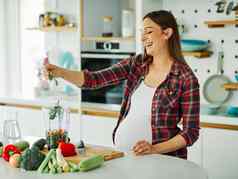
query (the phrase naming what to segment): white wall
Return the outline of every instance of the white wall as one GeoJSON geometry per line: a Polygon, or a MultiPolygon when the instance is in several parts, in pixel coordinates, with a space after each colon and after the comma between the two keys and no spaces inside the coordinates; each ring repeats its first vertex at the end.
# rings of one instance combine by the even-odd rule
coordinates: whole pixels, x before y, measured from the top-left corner
{"type": "Polygon", "coordinates": [[[7,63],[6,50],[6,40],[5,36],[6,34],[5,23],[6,22],[5,19],[6,18],[5,13],[5,2],[4,0],[0,0],[0,95],[5,95],[6,93],[7,86],[6,79],[6,70],[7,66],[6,61],[7,63]]]}
{"type": "Polygon", "coordinates": [[[121,24],[120,17],[120,1],[118,0],[99,0],[101,1],[95,0],[84,0],[84,20],[83,18],[84,24],[84,35],[87,36],[101,36],[101,35],[103,31],[103,16],[112,16],[113,26],[112,25],[113,29],[114,36],[119,36],[120,34],[120,28],[121,24]]]}
{"type": "Polygon", "coordinates": [[[5,60],[5,62],[3,62],[6,67],[4,73],[5,73],[3,76],[7,75],[6,79],[8,84],[4,86],[6,91],[6,95],[19,95],[21,91],[21,81],[20,60],[20,52],[19,45],[20,41],[19,37],[19,10],[18,5],[19,1],[13,0],[5,0],[4,3],[5,1],[4,9],[4,10],[0,12],[5,12],[5,17],[4,15],[1,17],[5,18],[5,25],[2,26],[5,32],[4,36],[5,38],[5,42],[4,47],[6,50],[5,60]]]}
{"type": "Polygon", "coordinates": [[[10,0],[0,0],[0,56],[0,82],[1,86],[0,91],[0,95],[11,95],[11,94],[15,95],[19,94],[20,88],[20,80],[19,57],[20,57],[18,45],[19,43],[19,37],[18,35],[19,31],[17,30],[18,26],[18,9],[17,7],[18,1],[10,0]]]}

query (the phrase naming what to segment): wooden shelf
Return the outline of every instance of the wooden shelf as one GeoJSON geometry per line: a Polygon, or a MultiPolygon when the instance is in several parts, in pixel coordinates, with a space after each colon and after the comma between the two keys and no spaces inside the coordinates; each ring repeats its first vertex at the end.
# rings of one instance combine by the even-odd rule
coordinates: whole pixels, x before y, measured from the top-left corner
{"type": "Polygon", "coordinates": [[[89,40],[96,41],[94,40],[99,41],[135,41],[135,37],[81,37],[81,40],[84,41],[91,41],[89,40]]]}
{"type": "Polygon", "coordinates": [[[46,32],[76,32],[77,30],[77,28],[75,27],[61,26],[63,27],[44,27],[40,28],[42,27],[37,27],[27,28],[27,30],[36,30],[46,32]]]}
{"type": "Polygon", "coordinates": [[[224,27],[226,26],[224,25],[238,25],[238,20],[232,20],[234,19],[230,20],[223,20],[209,21],[205,21],[204,23],[208,25],[209,28],[224,27]]]}
{"type": "Polygon", "coordinates": [[[204,58],[208,57],[213,53],[210,51],[201,51],[193,52],[183,51],[183,55],[186,56],[193,56],[199,58],[204,58]]]}
{"type": "Polygon", "coordinates": [[[227,90],[238,90],[238,83],[226,83],[228,84],[224,84],[223,87],[227,90]]]}

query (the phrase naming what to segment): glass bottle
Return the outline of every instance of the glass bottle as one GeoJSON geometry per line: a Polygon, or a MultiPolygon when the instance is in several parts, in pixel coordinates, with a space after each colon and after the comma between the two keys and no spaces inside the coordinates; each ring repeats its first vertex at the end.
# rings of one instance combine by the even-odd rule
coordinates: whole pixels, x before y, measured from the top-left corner
{"type": "Polygon", "coordinates": [[[113,36],[112,27],[112,17],[110,16],[104,16],[103,19],[103,31],[102,36],[105,37],[112,37],[113,36]]]}

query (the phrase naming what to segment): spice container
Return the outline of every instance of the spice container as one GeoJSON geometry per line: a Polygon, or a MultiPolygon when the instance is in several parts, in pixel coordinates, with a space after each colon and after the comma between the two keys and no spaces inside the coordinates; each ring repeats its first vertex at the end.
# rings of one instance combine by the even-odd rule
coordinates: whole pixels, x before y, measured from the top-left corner
{"type": "Polygon", "coordinates": [[[133,37],[134,35],[134,14],[133,10],[128,9],[124,9],[123,11],[122,9],[122,36],[125,37],[133,37]]]}
{"type": "Polygon", "coordinates": [[[59,142],[63,142],[68,143],[69,141],[69,133],[70,117],[70,113],[68,108],[63,108],[58,104],[54,106],[49,108],[43,108],[43,113],[46,130],[46,137],[48,148],[48,149],[57,148],[59,143],[59,142]]]}
{"type": "Polygon", "coordinates": [[[103,19],[103,31],[102,36],[105,37],[112,37],[113,36],[112,27],[112,17],[110,16],[104,16],[103,19]]]}

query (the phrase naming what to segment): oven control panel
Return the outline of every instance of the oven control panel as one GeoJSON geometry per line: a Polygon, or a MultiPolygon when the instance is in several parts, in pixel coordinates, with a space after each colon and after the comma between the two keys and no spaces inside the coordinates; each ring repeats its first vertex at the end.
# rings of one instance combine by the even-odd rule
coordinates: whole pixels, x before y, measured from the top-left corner
{"type": "Polygon", "coordinates": [[[115,49],[113,50],[117,49],[120,49],[120,44],[117,42],[96,42],[96,49],[101,49],[109,51],[115,49]]]}

